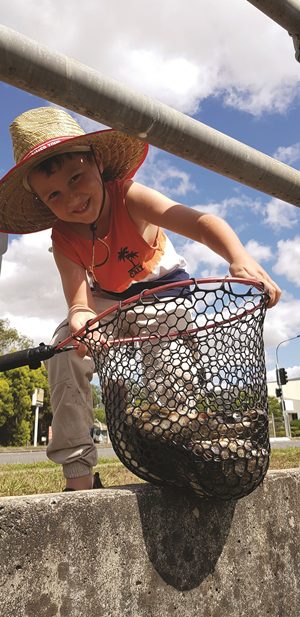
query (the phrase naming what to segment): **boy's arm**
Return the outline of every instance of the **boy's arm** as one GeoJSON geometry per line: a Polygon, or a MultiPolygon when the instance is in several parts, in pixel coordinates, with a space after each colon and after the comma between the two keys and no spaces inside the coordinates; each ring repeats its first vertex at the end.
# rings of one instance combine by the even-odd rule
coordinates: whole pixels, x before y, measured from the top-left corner
{"type": "MultiPolygon", "coordinates": [[[[73,262],[66,257],[53,245],[53,252],[56,264],[60,273],[64,293],[69,309],[69,315],[68,313],[70,332],[74,333],[86,324],[86,322],[96,316],[95,308],[91,291],[88,283],[85,269],[79,265],[73,262]]],[[[84,356],[86,352],[86,346],[80,345],[78,349],[79,355],[84,356]]]]}
{"type": "Polygon", "coordinates": [[[267,273],[248,253],[231,227],[223,220],[213,214],[203,213],[186,206],[181,205],[164,196],[158,192],[133,182],[127,184],[126,203],[131,216],[138,226],[143,220],[153,225],[162,227],[203,244],[225,259],[229,265],[229,270],[232,276],[244,278],[253,278],[262,282],[270,296],[269,308],[279,301],[281,293],[280,289],[267,273]]]}

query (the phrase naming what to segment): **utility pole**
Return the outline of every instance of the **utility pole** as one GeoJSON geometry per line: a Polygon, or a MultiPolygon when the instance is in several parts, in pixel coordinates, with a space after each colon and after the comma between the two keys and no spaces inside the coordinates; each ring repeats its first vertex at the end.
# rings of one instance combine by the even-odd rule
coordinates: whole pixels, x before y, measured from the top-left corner
{"type": "Polygon", "coordinates": [[[36,388],[33,394],[32,399],[32,406],[35,407],[35,412],[34,431],[33,446],[37,448],[38,434],[39,411],[39,407],[43,407],[44,397],[44,389],[40,388],[36,388]]]}

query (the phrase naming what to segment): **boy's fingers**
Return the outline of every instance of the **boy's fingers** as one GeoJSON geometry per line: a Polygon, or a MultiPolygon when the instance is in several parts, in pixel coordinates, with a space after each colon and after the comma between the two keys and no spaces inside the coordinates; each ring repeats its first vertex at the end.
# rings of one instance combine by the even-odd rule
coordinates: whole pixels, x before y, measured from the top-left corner
{"type": "Polygon", "coordinates": [[[271,279],[267,279],[261,282],[263,282],[264,283],[265,289],[268,294],[270,298],[269,302],[268,303],[268,308],[271,308],[277,304],[281,296],[281,290],[277,284],[271,279]]]}

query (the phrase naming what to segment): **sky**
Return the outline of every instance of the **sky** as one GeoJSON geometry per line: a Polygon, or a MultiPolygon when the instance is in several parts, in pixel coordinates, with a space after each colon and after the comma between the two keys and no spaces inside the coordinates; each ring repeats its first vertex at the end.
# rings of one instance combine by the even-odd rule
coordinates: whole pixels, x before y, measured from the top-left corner
{"type": "MultiPolygon", "coordinates": [[[[297,130],[300,124],[300,65],[295,60],[293,43],[287,32],[245,0],[151,0],[126,0],[85,0],[84,4],[77,0],[10,0],[1,10],[1,23],[58,52],[65,54],[142,93],[154,98],[230,136],[298,169],[300,164],[300,137],[297,130]]],[[[300,209],[150,146],[148,158],[136,176],[137,180],[160,191],[175,200],[204,212],[212,212],[224,218],[234,229],[250,253],[269,273],[282,289],[282,298],[279,304],[267,312],[264,331],[268,379],[274,380],[277,347],[279,365],[286,368],[290,379],[300,377],[300,311],[300,209]]],[[[51,243],[49,230],[35,234],[9,237],[9,248],[3,257],[0,281],[0,315],[36,344],[50,341],[53,330],[67,313],[59,276],[49,249],[51,243]]],[[[8,127],[16,116],[29,109],[54,104],[0,82],[0,173],[2,177],[14,164],[8,127]]],[[[190,275],[198,277],[228,275],[228,264],[204,246],[172,234],[171,240],[188,261],[190,275]]],[[[86,132],[100,129],[98,123],[71,112],[86,132]]]]}

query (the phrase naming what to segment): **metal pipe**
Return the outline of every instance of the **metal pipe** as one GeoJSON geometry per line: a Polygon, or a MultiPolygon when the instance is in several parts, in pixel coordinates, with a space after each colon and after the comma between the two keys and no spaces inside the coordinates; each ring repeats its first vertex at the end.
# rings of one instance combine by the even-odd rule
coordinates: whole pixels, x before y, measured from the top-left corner
{"type": "Polygon", "coordinates": [[[285,29],[291,34],[300,34],[300,0],[247,0],[253,5],[285,29]]]}
{"type": "Polygon", "coordinates": [[[59,54],[4,26],[0,26],[0,77],[3,81],[117,129],[133,135],[157,147],[256,189],[300,207],[300,172],[168,106],[148,97],[144,96],[80,63],[63,55],[59,54]]]}
{"type": "Polygon", "coordinates": [[[8,245],[8,234],[2,233],[0,233],[0,272],[1,274],[2,255],[6,252],[8,245]]]}
{"type": "Polygon", "coordinates": [[[300,61],[300,0],[248,0],[250,3],[264,13],[274,21],[284,28],[292,36],[295,49],[295,56],[298,61],[300,61]]]}
{"type": "Polygon", "coordinates": [[[281,341],[277,346],[275,351],[276,361],[276,369],[279,370],[279,366],[278,351],[280,346],[285,343],[296,339],[299,338],[300,338],[300,334],[295,336],[281,341]]]}

